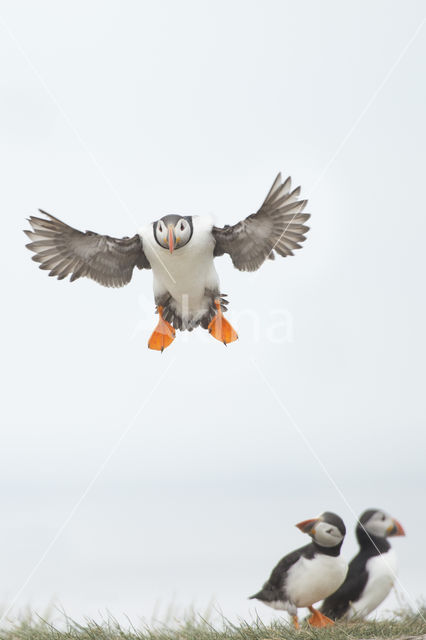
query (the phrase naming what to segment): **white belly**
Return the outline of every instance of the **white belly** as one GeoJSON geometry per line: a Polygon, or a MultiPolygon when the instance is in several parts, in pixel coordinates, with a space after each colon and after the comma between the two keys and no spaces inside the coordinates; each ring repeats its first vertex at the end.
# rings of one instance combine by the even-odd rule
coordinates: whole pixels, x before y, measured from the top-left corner
{"type": "Polygon", "coordinates": [[[295,605],[287,601],[282,601],[276,600],[278,601],[270,601],[268,602],[264,601],[264,604],[276,610],[284,611],[288,612],[291,616],[297,615],[297,609],[295,605]]]}
{"type": "Polygon", "coordinates": [[[324,555],[318,555],[311,559],[302,558],[289,570],[286,585],[286,590],[290,600],[298,607],[304,607],[312,605],[332,594],[343,582],[346,576],[348,567],[346,561],[340,556],[336,557],[324,555]]]}
{"type": "Polygon", "coordinates": [[[206,289],[219,290],[219,281],[213,258],[214,241],[211,231],[212,225],[210,219],[193,216],[193,222],[194,228],[193,235],[188,244],[176,250],[171,253],[157,244],[154,238],[151,224],[140,232],[143,244],[143,249],[151,265],[154,279],[154,296],[160,296],[167,293],[172,296],[175,308],[183,319],[195,320],[204,315],[207,310],[210,300],[204,296],[206,289]]]}
{"type": "Polygon", "coordinates": [[[392,549],[381,555],[371,558],[367,563],[368,580],[365,588],[359,600],[351,605],[350,617],[357,616],[366,616],[381,604],[390,592],[394,584],[397,567],[396,556],[392,549]]]}

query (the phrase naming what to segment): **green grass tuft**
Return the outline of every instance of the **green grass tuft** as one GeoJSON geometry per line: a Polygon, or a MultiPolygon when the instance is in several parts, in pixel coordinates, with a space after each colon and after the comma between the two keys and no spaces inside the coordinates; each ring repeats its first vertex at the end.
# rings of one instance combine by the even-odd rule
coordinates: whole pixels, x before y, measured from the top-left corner
{"type": "Polygon", "coordinates": [[[224,620],[218,627],[196,616],[181,623],[138,629],[132,628],[129,624],[126,629],[112,619],[101,624],[91,621],[83,625],[68,621],[60,629],[46,621],[33,619],[23,620],[0,631],[0,640],[317,640],[342,640],[395,639],[424,636],[426,632],[426,606],[418,611],[408,611],[397,613],[391,618],[378,621],[363,621],[339,623],[326,629],[313,629],[303,622],[301,630],[297,631],[286,622],[278,621],[266,626],[260,621],[248,623],[244,621],[234,624],[224,620]]]}

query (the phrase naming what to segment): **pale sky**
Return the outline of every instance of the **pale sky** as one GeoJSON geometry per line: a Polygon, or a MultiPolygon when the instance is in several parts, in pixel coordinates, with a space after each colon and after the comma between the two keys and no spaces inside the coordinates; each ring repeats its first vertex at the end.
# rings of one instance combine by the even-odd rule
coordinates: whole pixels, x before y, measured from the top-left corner
{"type": "MultiPolygon", "coordinates": [[[[354,517],[370,506],[386,509],[401,521],[408,535],[394,542],[400,565],[400,593],[412,603],[424,593],[424,568],[416,550],[424,547],[424,425],[425,315],[424,287],[426,218],[422,198],[426,155],[424,2],[252,1],[77,2],[0,2],[1,51],[0,102],[3,244],[3,387],[0,465],[2,520],[0,602],[14,614],[28,605],[41,613],[52,602],[75,618],[100,617],[107,609],[119,618],[165,617],[168,605],[204,611],[211,601],[231,619],[259,614],[265,622],[280,614],[247,600],[283,555],[308,541],[293,524],[327,509],[341,514],[349,531],[343,550],[348,559],[355,553],[354,517]],[[226,256],[216,261],[223,291],[230,296],[229,316],[241,339],[226,349],[201,330],[179,336],[162,356],[146,349],[155,322],[151,272],[137,272],[129,286],[112,291],[87,280],[58,282],[37,269],[24,245],[25,218],[43,208],[76,227],[122,237],[166,213],[210,214],[218,224],[235,223],[259,207],[279,170],[301,186],[312,217],[308,240],[295,257],[267,263],[255,274],[237,272],[226,256]]],[[[391,597],[381,611],[396,605],[391,597]]]]}

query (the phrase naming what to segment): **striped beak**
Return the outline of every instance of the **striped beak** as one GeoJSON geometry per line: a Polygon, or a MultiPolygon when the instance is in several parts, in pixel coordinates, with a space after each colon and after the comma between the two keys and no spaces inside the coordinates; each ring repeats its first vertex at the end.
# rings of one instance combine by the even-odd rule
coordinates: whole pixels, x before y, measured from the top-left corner
{"type": "Polygon", "coordinates": [[[387,535],[390,536],[404,536],[406,535],[404,530],[401,524],[395,519],[393,519],[393,525],[392,525],[388,528],[387,535]]]}
{"type": "Polygon", "coordinates": [[[168,230],[168,245],[170,253],[173,253],[173,251],[175,247],[175,238],[174,229],[172,225],[169,225],[168,230]]]}
{"type": "Polygon", "coordinates": [[[308,519],[301,522],[295,525],[298,528],[304,533],[311,534],[309,535],[313,535],[315,534],[315,530],[314,528],[317,523],[320,522],[320,518],[314,518],[312,519],[308,519]]]}

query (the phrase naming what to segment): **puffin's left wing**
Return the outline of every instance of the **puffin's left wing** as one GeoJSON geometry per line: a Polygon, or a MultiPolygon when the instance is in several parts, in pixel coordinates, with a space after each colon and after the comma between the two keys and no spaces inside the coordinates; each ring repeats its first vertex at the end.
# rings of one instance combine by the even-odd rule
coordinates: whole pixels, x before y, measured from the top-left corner
{"type": "Polygon", "coordinates": [[[87,277],[106,287],[120,287],[130,282],[134,267],[150,269],[150,264],[144,253],[141,240],[137,234],[131,238],[126,237],[119,239],[89,231],[84,233],[64,223],[50,214],[40,210],[48,219],[31,216],[29,220],[33,230],[25,230],[26,235],[33,241],[25,246],[35,253],[33,260],[40,263],[40,269],[50,270],[49,275],[62,279],[71,274],[70,282],[82,277],[87,277]]]}
{"type": "Polygon", "coordinates": [[[264,202],[259,210],[242,221],[232,226],[227,225],[223,228],[213,227],[212,232],[216,242],[214,253],[215,257],[228,253],[235,267],[242,271],[256,271],[267,258],[274,259],[274,251],[282,256],[293,255],[293,250],[301,247],[300,243],[306,239],[304,234],[308,231],[309,227],[303,225],[311,215],[302,213],[308,200],[299,200],[300,186],[291,191],[291,177],[287,178],[283,184],[280,172],[274,182],[264,202]]]}

